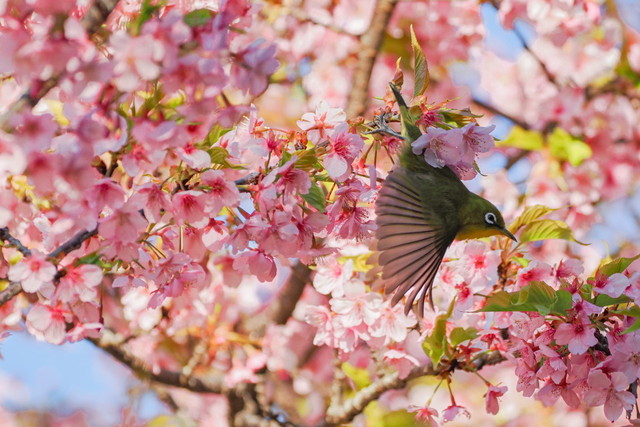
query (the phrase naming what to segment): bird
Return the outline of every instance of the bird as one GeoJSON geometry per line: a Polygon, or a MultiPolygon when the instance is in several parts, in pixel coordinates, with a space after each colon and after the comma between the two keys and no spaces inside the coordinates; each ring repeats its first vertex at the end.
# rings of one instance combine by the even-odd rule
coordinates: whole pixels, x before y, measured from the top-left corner
{"type": "Polygon", "coordinates": [[[496,235],[503,235],[517,242],[516,237],[507,229],[500,211],[489,201],[469,191],[455,173],[447,166],[439,168],[429,165],[422,156],[413,153],[411,143],[422,135],[397,87],[390,84],[399,107],[404,144],[400,151],[398,161],[382,183],[375,206],[377,230],[376,231],[378,262],[382,269],[382,276],[386,294],[395,292],[391,301],[394,306],[407,294],[404,312],[408,315],[416,300],[418,307],[417,313],[420,318],[424,315],[424,304],[427,298],[433,310],[432,288],[435,277],[448,247],[456,240],[476,239],[496,235]]]}

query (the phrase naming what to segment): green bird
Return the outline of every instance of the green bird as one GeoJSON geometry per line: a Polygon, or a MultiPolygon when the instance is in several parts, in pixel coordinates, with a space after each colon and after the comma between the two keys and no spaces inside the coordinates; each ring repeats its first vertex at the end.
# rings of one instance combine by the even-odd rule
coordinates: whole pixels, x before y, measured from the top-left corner
{"type": "Polygon", "coordinates": [[[402,126],[402,135],[405,140],[398,163],[383,182],[376,204],[377,226],[376,236],[378,241],[379,263],[382,267],[382,275],[387,293],[395,292],[391,303],[395,305],[408,292],[405,308],[405,315],[409,312],[417,298],[419,315],[424,314],[424,303],[428,295],[430,305],[433,309],[432,288],[434,279],[447,249],[454,240],[474,239],[501,234],[518,241],[506,228],[504,220],[498,209],[489,201],[469,191],[455,173],[447,167],[435,168],[428,164],[423,157],[412,152],[411,143],[422,134],[412,117],[408,107],[397,88],[390,84],[399,106],[402,126]]]}

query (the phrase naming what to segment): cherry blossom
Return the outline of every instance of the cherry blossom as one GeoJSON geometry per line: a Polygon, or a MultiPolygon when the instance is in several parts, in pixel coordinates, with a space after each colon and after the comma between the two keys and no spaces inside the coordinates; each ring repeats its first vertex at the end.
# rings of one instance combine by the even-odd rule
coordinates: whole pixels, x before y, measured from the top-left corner
{"type": "Polygon", "coordinates": [[[342,123],[335,128],[329,138],[330,144],[330,148],[329,152],[324,158],[323,164],[328,173],[331,178],[337,181],[343,181],[347,179],[351,173],[351,164],[362,149],[364,144],[360,136],[349,131],[349,127],[346,123],[342,123]]]}
{"type": "Polygon", "coordinates": [[[589,374],[588,379],[589,390],[586,392],[584,398],[586,403],[592,406],[604,405],[604,412],[607,418],[612,422],[618,419],[624,410],[630,410],[635,402],[635,397],[627,389],[628,385],[628,381],[623,373],[618,372],[614,372],[608,375],[601,370],[594,370],[589,374]]]}
{"type": "Polygon", "coordinates": [[[308,139],[316,145],[329,137],[329,131],[341,124],[345,121],[346,115],[342,109],[338,108],[331,108],[324,99],[318,103],[315,113],[307,113],[303,114],[301,119],[297,121],[297,125],[303,130],[306,131],[308,139]]]}
{"type": "Polygon", "coordinates": [[[487,413],[493,414],[497,414],[499,409],[499,405],[498,398],[504,395],[508,388],[504,386],[498,387],[491,385],[485,395],[486,401],[486,409],[487,413]]]}
{"type": "Polygon", "coordinates": [[[582,318],[577,318],[571,323],[564,323],[559,325],[554,335],[556,342],[561,345],[568,345],[568,348],[571,353],[578,355],[582,354],[587,351],[589,347],[594,346],[598,342],[593,329],[586,319],[582,318]]]}
{"type": "Polygon", "coordinates": [[[57,272],[56,267],[46,259],[45,255],[35,249],[29,256],[9,268],[8,279],[14,282],[21,283],[22,287],[25,291],[33,293],[49,289],[53,283],[53,280],[57,272]]]}

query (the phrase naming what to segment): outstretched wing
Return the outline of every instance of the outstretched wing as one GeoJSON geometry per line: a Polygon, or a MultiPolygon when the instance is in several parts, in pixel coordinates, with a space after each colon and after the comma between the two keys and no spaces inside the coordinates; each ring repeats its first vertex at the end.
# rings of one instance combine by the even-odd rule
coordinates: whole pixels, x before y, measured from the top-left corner
{"type": "MultiPolygon", "coordinates": [[[[422,315],[424,311],[424,303],[428,294],[430,305],[433,306],[431,290],[433,282],[446,250],[455,238],[456,228],[442,215],[447,213],[447,209],[439,209],[439,216],[433,208],[448,201],[438,199],[425,190],[429,183],[420,181],[430,178],[419,174],[414,174],[401,167],[393,170],[384,181],[376,203],[378,249],[381,253],[378,260],[382,268],[382,278],[386,280],[385,289],[387,293],[395,292],[391,303],[396,304],[408,292],[405,308],[405,313],[409,312],[416,298],[418,299],[418,314],[422,315]]],[[[456,214],[450,210],[448,214],[456,214]]]]}

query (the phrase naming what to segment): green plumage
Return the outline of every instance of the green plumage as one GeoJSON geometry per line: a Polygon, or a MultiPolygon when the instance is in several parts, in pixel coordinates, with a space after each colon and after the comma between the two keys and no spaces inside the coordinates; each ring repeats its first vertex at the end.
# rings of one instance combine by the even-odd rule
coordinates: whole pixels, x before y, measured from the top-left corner
{"type": "Polygon", "coordinates": [[[449,167],[435,168],[426,163],[423,157],[412,153],[411,143],[420,137],[421,133],[396,87],[391,85],[401,111],[402,135],[406,142],[400,153],[398,165],[389,173],[382,186],[376,204],[378,249],[380,253],[379,262],[382,267],[386,292],[395,292],[392,301],[395,305],[407,293],[406,314],[410,311],[414,301],[418,301],[418,314],[422,315],[427,295],[432,306],[431,292],[433,281],[447,249],[455,239],[477,238],[501,233],[515,239],[505,228],[503,217],[493,204],[469,191],[449,167]]]}

